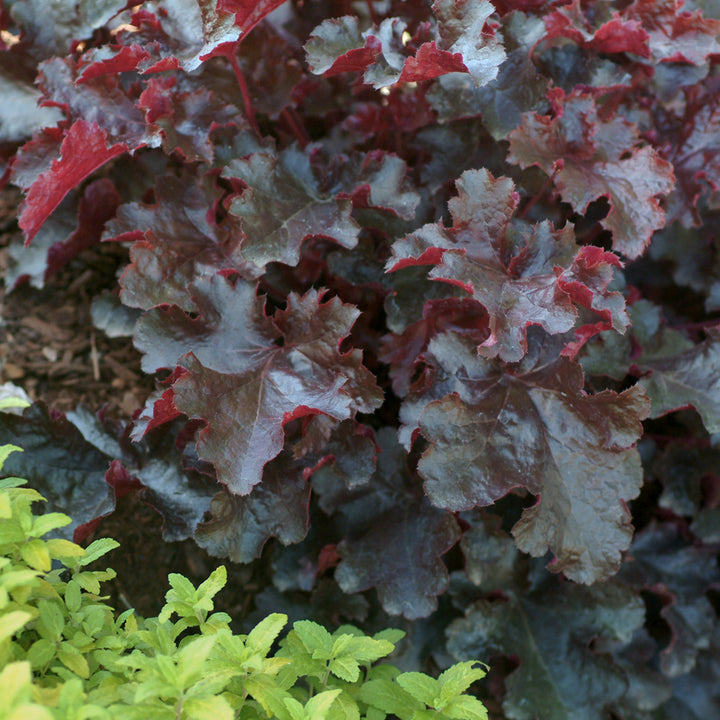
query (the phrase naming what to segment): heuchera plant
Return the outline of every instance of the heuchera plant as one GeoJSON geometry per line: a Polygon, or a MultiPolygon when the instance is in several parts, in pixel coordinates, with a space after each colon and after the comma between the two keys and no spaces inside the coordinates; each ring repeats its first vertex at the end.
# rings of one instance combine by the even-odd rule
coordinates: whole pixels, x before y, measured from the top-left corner
{"type": "Polygon", "coordinates": [[[166,540],[193,537],[214,556],[269,563],[271,583],[255,597],[258,607],[372,623],[387,613],[409,619],[410,661],[506,657],[488,686],[499,717],[645,720],[720,715],[719,571],[720,281],[718,250],[720,6],[712,0],[509,0],[361,1],[327,0],[158,0],[138,3],[19,0],[4,3],[1,78],[14,100],[0,107],[6,178],[26,193],[19,221],[28,248],[12,247],[7,282],[40,285],[60,267],[98,241],[129,246],[129,260],[115,287],[93,304],[96,325],[112,335],[130,334],[157,386],[144,405],[120,430],[80,408],[62,419],[38,403],[21,416],[2,415],[3,438],[32,450],[15,467],[77,521],[70,529],[79,541],[134,482],[164,517],[166,540]]]}

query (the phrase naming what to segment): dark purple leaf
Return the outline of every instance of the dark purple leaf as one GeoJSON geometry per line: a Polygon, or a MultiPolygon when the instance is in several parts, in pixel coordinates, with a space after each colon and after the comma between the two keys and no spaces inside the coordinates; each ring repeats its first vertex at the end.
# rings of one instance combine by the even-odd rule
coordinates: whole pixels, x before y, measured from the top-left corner
{"type": "Polygon", "coordinates": [[[557,556],[549,568],[586,584],[611,576],[619,567],[620,553],[628,547],[633,532],[625,502],[638,494],[642,478],[639,455],[633,446],[643,430],[639,421],[648,415],[649,404],[645,393],[637,386],[619,395],[610,391],[586,396],[580,366],[563,358],[547,363],[540,354],[508,372],[501,364],[478,357],[472,344],[454,334],[444,334],[430,342],[427,361],[436,367],[442,379],[438,386],[409,400],[419,423],[420,432],[431,443],[417,466],[429,497],[435,505],[456,511],[495,502],[517,486],[525,487],[539,499],[533,507],[526,509],[512,531],[520,548],[534,556],[543,556],[548,548],[557,556]],[[442,398],[428,403],[435,396],[442,398]]]}
{"type": "Polygon", "coordinates": [[[628,586],[606,582],[590,588],[549,580],[537,588],[520,596],[512,595],[506,600],[481,600],[468,607],[465,618],[452,622],[448,629],[448,649],[455,659],[464,661],[480,657],[489,659],[496,655],[510,656],[519,661],[519,667],[504,680],[507,693],[503,701],[503,709],[507,717],[519,720],[606,720],[606,707],[625,693],[627,686],[624,672],[607,653],[593,651],[592,646],[604,639],[625,644],[643,623],[645,612],[642,600],[628,586]]]}
{"type": "Polygon", "coordinates": [[[297,265],[300,259],[300,247],[306,238],[317,236],[328,238],[350,249],[356,245],[360,227],[350,216],[352,205],[349,200],[337,199],[323,192],[310,164],[310,159],[306,153],[293,146],[276,156],[266,153],[254,153],[246,158],[234,160],[224,169],[222,176],[242,181],[248,187],[241,194],[232,198],[229,208],[231,214],[241,218],[244,234],[243,255],[261,268],[270,262],[282,262],[291,266],[297,265]]]}
{"type": "Polygon", "coordinates": [[[122,84],[118,75],[108,75],[78,84],[78,65],[70,58],[53,58],[40,65],[39,85],[47,101],[61,108],[68,116],[71,122],[81,120],[96,126],[106,134],[108,143],[121,143],[129,152],[144,146],[155,146],[159,144],[158,132],[146,123],[142,109],[136,105],[137,99],[122,84]]]}
{"type": "Polygon", "coordinates": [[[239,280],[234,287],[221,276],[216,276],[202,287],[196,286],[194,293],[200,315],[194,322],[178,309],[154,309],[138,322],[138,346],[152,353],[153,361],[144,366],[175,367],[181,354],[190,353],[179,362],[187,371],[173,385],[175,406],[182,412],[208,422],[198,441],[199,457],[214,463],[219,479],[237,494],[246,494],[260,481],[263,466],[281,451],[284,439],[283,425],[292,419],[322,413],[339,420],[352,417],[356,411],[370,412],[381,403],[382,395],[370,372],[363,367],[359,349],[342,353],[337,349],[358,315],[358,311],[336,299],[323,303],[315,290],[302,297],[290,295],[287,309],[270,318],[263,314],[264,301],[256,297],[253,287],[239,280]],[[275,342],[282,335],[282,347],[275,342]]]}
{"type": "Polygon", "coordinates": [[[246,563],[260,556],[263,547],[270,537],[276,537],[285,545],[300,542],[306,535],[309,521],[308,508],[310,497],[310,485],[304,477],[305,465],[294,461],[288,454],[282,454],[265,466],[262,483],[254,487],[250,495],[238,496],[225,489],[217,493],[210,505],[210,519],[198,526],[195,536],[198,544],[214,556],[227,557],[232,561],[246,563]]]}
{"type": "Polygon", "coordinates": [[[674,177],[671,165],[660,157],[653,148],[646,146],[638,147],[640,139],[636,126],[619,116],[607,121],[599,119],[594,100],[577,92],[567,96],[558,88],[549,93],[555,115],[525,114],[522,126],[510,134],[510,161],[524,168],[536,165],[553,178],[555,186],[563,199],[579,213],[585,213],[590,203],[603,196],[610,202],[610,211],[600,224],[613,234],[613,247],[631,259],[642,254],[654,231],[664,226],[665,217],[657,199],[658,195],[668,194],[674,188],[674,177]]]}
{"type": "Polygon", "coordinates": [[[694,407],[700,415],[708,431],[712,433],[720,431],[720,386],[717,380],[720,369],[720,334],[716,328],[708,328],[706,341],[695,344],[681,333],[663,325],[660,309],[646,301],[639,301],[631,307],[632,335],[625,338],[603,333],[590,343],[584,353],[582,363],[587,373],[606,374],[620,379],[630,372],[640,377],[639,383],[645,390],[651,402],[650,417],[656,418],[688,406],[694,407]]]}
{"type": "Polygon", "coordinates": [[[658,595],[663,605],[661,614],[670,627],[672,634],[670,642],[661,652],[661,669],[667,676],[676,677],[691,671],[695,665],[700,650],[709,648],[716,619],[712,605],[706,594],[713,584],[716,588],[720,585],[720,572],[717,566],[715,554],[710,548],[697,547],[687,543],[676,526],[667,523],[650,525],[636,536],[630,549],[630,559],[621,569],[620,578],[637,589],[650,591],[658,595]]]}
{"type": "Polygon", "coordinates": [[[235,223],[227,220],[217,224],[211,214],[214,204],[222,197],[212,180],[186,175],[180,178],[169,176],[160,178],[155,191],[155,204],[131,203],[120,207],[116,218],[107,225],[103,240],[134,240],[130,255],[132,262],[126,269],[120,281],[122,301],[128,306],[146,309],[162,304],[173,304],[189,311],[194,308],[187,286],[195,279],[213,275],[222,270],[233,270],[250,278],[249,266],[240,253],[240,235],[235,223]]]}
{"type": "Polygon", "coordinates": [[[328,77],[350,71],[364,71],[364,81],[378,88],[401,82],[418,82],[432,79],[448,73],[469,73],[476,85],[482,85],[494,79],[506,55],[501,42],[487,21],[494,10],[493,5],[485,0],[470,2],[466,0],[436,0],[432,7],[438,21],[437,38],[420,43],[414,55],[405,36],[408,24],[398,18],[387,18],[377,26],[361,32],[357,17],[349,16],[325,21],[315,29],[305,46],[311,71],[328,77]]]}
{"type": "Polygon", "coordinates": [[[682,9],[684,3],[676,0],[635,0],[623,13],[623,17],[639,21],[649,37],[650,50],[654,60],[662,62],[684,62],[699,65],[704,63],[709,55],[720,53],[720,43],[718,39],[720,32],[720,21],[703,17],[702,12],[698,11],[691,13],[682,9]]]}

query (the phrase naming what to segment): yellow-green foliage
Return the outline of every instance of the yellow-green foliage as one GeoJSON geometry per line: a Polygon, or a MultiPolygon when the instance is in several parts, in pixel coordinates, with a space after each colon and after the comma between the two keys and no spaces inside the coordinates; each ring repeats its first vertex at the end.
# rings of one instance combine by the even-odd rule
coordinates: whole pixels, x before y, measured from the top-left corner
{"type": "MultiPolygon", "coordinates": [[[[370,637],[350,625],[331,633],[313,621],[297,621],[272,655],[271,651],[287,622],[287,616],[275,612],[260,623],[247,635],[234,635],[229,628],[229,615],[214,611],[213,596],[226,584],[226,569],[220,566],[197,589],[182,575],[170,574],[165,606],[157,618],[141,619],[131,610],[116,616],[100,594],[101,583],[115,576],[113,570],[89,571],[86,567],[119,544],[112,539],[97,540],[85,549],[64,539],[44,539],[48,532],[68,524],[71,519],[60,513],[33,514],[32,503],[44,498],[15,477],[0,481],[0,720],[81,720],[118,718],[124,720],[218,720],[276,718],[280,720],[381,720],[390,714],[404,720],[483,720],[488,716],[480,700],[463,693],[485,672],[473,662],[458,663],[435,679],[421,673],[400,671],[389,664],[374,664],[392,653],[403,631],[387,630],[370,637]]],[[[0,447],[0,467],[9,454],[19,447],[0,447]]]]}

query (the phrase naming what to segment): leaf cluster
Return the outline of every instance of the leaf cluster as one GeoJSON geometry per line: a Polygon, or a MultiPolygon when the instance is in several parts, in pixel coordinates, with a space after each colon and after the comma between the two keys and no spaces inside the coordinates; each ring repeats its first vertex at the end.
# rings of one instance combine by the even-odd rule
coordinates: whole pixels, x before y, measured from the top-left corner
{"type": "Polygon", "coordinates": [[[720,715],[712,680],[718,670],[720,351],[720,247],[718,243],[720,10],[713,0],[436,0],[430,2],[303,0],[150,0],[134,7],[120,0],[94,2],[17,0],[0,17],[6,50],[0,59],[0,78],[19,100],[0,105],[0,140],[6,180],[21,188],[25,198],[19,221],[26,242],[11,246],[7,283],[41,286],[68,261],[82,273],[84,249],[109,243],[127,248],[127,259],[92,307],[97,328],[133,343],[156,387],[140,409],[117,425],[80,408],[62,418],[37,402],[20,415],[0,412],[0,438],[29,450],[8,464],[75,521],[57,532],[80,541],[132,487],[163,516],[165,540],[194,539],[212,555],[258,566],[257,613],[283,609],[294,618],[385,627],[391,614],[406,621],[408,666],[504,657],[487,691],[504,717],[646,720],[720,715]]]}

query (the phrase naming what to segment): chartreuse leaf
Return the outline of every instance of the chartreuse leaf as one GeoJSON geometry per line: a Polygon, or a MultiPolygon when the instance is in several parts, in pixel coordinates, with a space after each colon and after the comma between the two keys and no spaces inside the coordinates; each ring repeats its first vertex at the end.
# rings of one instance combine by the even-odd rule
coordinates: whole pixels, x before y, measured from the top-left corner
{"type": "Polygon", "coordinates": [[[254,627],[248,635],[245,643],[248,649],[262,657],[266,656],[275,640],[287,622],[287,615],[279,613],[274,613],[268,616],[254,627]]]}
{"type": "Polygon", "coordinates": [[[342,691],[338,689],[322,691],[309,699],[304,707],[299,701],[291,697],[285,698],[284,703],[289,713],[292,720],[325,720],[329,715],[330,708],[342,691]]]}
{"type": "Polygon", "coordinates": [[[23,452],[23,448],[16,445],[10,444],[5,444],[0,447],[0,470],[4,465],[6,460],[12,452],[23,452]]]}
{"type": "Polygon", "coordinates": [[[7,612],[0,615],[0,643],[9,638],[28,623],[33,617],[31,613],[19,610],[7,612]]]}
{"type": "Polygon", "coordinates": [[[26,662],[13,662],[6,665],[0,672],[0,688],[2,688],[2,704],[0,704],[0,719],[5,720],[52,720],[53,716],[49,710],[37,704],[32,701],[32,678],[30,664],[26,662]]]}
{"type": "MultiPolygon", "coordinates": [[[[28,671],[35,672],[36,698],[56,710],[62,720],[108,720],[117,716],[129,720],[227,720],[275,717],[279,720],[361,720],[383,720],[389,711],[404,720],[428,720],[438,712],[454,720],[481,720],[479,701],[460,695],[481,673],[469,661],[434,680],[419,673],[405,673],[402,680],[415,693],[433,700],[433,711],[393,681],[400,672],[388,664],[373,669],[372,664],[391,653],[404,631],[386,629],[369,638],[351,624],[342,626],[332,633],[313,621],[298,621],[282,643],[279,655],[267,657],[288,619],[284,614],[271,614],[246,636],[234,636],[228,628],[229,616],[219,612],[205,620],[215,595],[226,583],[226,569],[221,565],[197,589],[186,577],[173,573],[161,618],[144,620],[127,611],[116,618],[98,595],[100,581],[113,576],[113,571],[78,571],[87,558],[82,548],[67,541],[46,543],[61,560],[77,568],[65,581],[61,570],[32,570],[13,543],[2,546],[11,557],[0,557],[0,664],[17,652],[28,662],[5,666],[0,679],[12,681],[14,691],[0,708],[0,720],[50,719],[41,706],[29,703],[28,671]],[[195,624],[196,634],[182,634],[195,624]],[[174,623],[169,621],[173,612],[181,617],[174,623]]],[[[11,515],[2,524],[16,520],[21,537],[20,548],[46,542],[40,538],[26,540],[21,528],[33,526],[32,493],[18,487],[1,491],[11,515]]],[[[115,545],[110,541],[92,544],[87,555],[98,557],[115,545]]]]}

